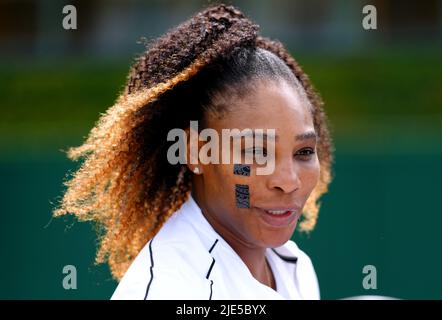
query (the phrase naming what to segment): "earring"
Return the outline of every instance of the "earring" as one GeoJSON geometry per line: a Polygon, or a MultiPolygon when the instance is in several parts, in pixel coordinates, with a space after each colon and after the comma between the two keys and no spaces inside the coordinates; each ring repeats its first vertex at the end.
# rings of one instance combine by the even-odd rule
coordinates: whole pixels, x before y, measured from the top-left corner
{"type": "Polygon", "coordinates": [[[200,173],[199,168],[200,167],[194,167],[196,168],[192,171],[196,174],[199,174],[200,173]]]}

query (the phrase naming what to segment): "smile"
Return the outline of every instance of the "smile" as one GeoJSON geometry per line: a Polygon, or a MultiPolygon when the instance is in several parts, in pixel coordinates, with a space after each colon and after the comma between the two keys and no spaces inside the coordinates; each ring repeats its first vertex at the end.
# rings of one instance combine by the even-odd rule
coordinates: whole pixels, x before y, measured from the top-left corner
{"type": "Polygon", "coordinates": [[[286,227],[293,223],[293,222],[299,218],[300,214],[300,208],[260,208],[256,207],[259,213],[259,216],[268,224],[274,227],[286,227]]]}
{"type": "Polygon", "coordinates": [[[266,213],[274,215],[280,215],[292,213],[294,211],[288,210],[266,210],[265,209],[266,213]]]}

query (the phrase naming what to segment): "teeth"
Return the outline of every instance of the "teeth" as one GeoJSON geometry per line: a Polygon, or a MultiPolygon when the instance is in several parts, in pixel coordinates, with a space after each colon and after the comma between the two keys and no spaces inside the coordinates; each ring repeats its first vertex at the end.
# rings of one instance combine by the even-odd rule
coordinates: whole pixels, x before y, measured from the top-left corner
{"type": "Polygon", "coordinates": [[[287,210],[267,210],[267,212],[269,212],[271,214],[278,215],[283,214],[287,212],[287,210]]]}

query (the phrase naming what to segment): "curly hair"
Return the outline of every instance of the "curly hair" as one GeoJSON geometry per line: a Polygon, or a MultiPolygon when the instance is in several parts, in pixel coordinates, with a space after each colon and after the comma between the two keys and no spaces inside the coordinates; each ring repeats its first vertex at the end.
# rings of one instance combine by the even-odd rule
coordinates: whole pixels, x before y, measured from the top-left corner
{"type": "Polygon", "coordinates": [[[318,136],[317,152],[320,163],[320,179],[305,205],[300,230],[309,231],[315,227],[320,205],[317,200],[327,191],[331,179],[332,145],[322,101],[310,82],[308,77],[280,42],[261,37],[258,33],[259,27],[248,19],[244,14],[234,7],[221,4],[204,9],[147,46],[146,51],[140,55],[130,70],[126,87],[113,106],[102,115],[81,146],[70,148],[67,153],[71,160],[84,160],[78,170],[64,183],[67,188],[59,205],[54,210],[54,217],[72,213],[81,221],[95,221],[99,232],[99,246],[96,258],[97,263],[108,263],[113,277],[120,280],[132,261],[143,247],[159,230],[167,219],[188,199],[191,189],[192,172],[184,164],[171,165],[166,158],[168,144],[165,137],[170,128],[187,128],[191,119],[201,119],[209,109],[213,95],[208,95],[209,86],[215,86],[216,80],[208,84],[206,80],[223,74],[223,66],[232,55],[258,48],[268,51],[277,57],[288,67],[302,87],[312,107],[313,123],[318,136]]]}

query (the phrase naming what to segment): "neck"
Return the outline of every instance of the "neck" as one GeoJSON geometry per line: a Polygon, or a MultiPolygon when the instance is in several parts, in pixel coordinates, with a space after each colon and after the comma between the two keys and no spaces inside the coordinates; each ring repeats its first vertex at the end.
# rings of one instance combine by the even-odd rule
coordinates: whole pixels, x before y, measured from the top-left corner
{"type": "Polygon", "coordinates": [[[246,265],[253,276],[256,279],[263,284],[275,289],[275,285],[272,272],[269,265],[267,263],[265,254],[266,252],[266,248],[256,247],[252,247],[245,244],[238,240],[231,237],[222,235],[225,241],[229,243],[232,248],[238,255],[246,265]]]}

